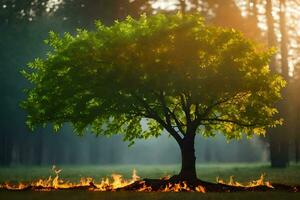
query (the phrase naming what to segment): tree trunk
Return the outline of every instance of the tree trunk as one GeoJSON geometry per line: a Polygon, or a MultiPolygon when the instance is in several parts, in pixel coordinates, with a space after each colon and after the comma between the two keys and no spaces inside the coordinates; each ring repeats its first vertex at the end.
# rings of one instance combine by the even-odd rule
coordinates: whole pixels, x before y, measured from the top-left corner
{"type": "Polygon", "coordinates": [[[300,160],[300,149],[299,138],[296,138],[295,141],[295,161],[297,164],[300,160]]]}
{"type": "Polygon", "coordinates": [[[180,145],[182,160],[181,170],[179,176],[180,179],[183,180],[195,180],[197,179],[196,168],[196,160],[194,142],[195,138],[195,134],[192,135],[184,138],[181,145],[180,145]]]}
{"type": "MultiPolygon", "coordinates": [[[[270,154],[271,166],[274,167],[282,168],[287,166],[288,164],[288,139],[287,141],[288,136],[285,134],[287,131],[285,123],[283,128],[283,126],[274,128],[270,130],[269,131],[267,136],[268,136],[270,147],[270,154]]],[[[266,3],[266,15],[268,31],[268,46],[271,47],[275,47],[277,44],[276,33],[275,35],[274,19],[272,15],[273,8],[271,0],[267,0],[266,3]]],[[[278,108],[281,117],[286,117],[286,102],[284,98],[276,107],[278,108]]],[[[278,73],[277,65],[275,56],[274,55],[271,59],[270,66],[270,70],[274,73],[278,73]]],[[[281,95],[286,98],[286,93],[285,93],[281,95]]],[[[282,20],[281,22],[281,29],[282,27],[282,20]]],[[[280,17],[282,18],[282,14],[280,17]]]]}
{"type": "MultiPolygon", "coordinates": [[[[276,38],[274,24],[274,19],[272,15],[272,10],[273,10],[272,6],[272,2],[271,0],[267,0],[266,3],[266,15],[268,31],[268,37],[267,35],[268,41],[268,47],[275,47],[277,43],[276,38]]],[[[273,73],[276,72],[277,72],[276,65],[276,57],[274,56],[272,56],[270,63],[270,69],[273,73]]]]}
{"type": "Polygon", "coordinates": [[[187,7],[186,2],[185,0],[180,0],[179,2],[180,10],[182,14],[185,14],[186,10],[186,5],[187,7]]]}
{"type": "Polygon", "coordinates": [[[270,153],[271,167],[278,168],[283,168],[287,167],[286,151],[284,150],[287,148],[282,145],[284,144],[281,140],[281,136],[278,132],[274,131],[272,133],[273,136],[270,139],[270,153]]]}
{"type": "Polygon", "coordinates": [[[281,66],[281,73],[287,82],[289,82],[289,71],[288,54],[288,36],[286,20],[286,15],[285,17],[286,11],[286,5],[285,0],[280,0],[280,24],[281,42],[281,66]]]}

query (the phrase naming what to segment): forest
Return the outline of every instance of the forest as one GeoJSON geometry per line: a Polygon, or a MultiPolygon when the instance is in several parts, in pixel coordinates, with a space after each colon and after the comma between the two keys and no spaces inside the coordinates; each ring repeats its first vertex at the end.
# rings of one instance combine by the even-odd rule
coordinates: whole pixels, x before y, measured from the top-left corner
{"type": "Polygon", "coordinates": [[[296,0],[0,0],[0,198],[1,199],[142,199],[299,199],[300,189],[299,163],[300,159],[300,103],[299,99],[300,83],[300,1],[296,0]]]}
{"type": "Polygon", "coordinates": [[[75,29],[93,29],[95,20],[101,20],[103,24],[110,25],[116,20],[123,20],[129,15],[136,18],[145,13],[149,15],[157,13],[200,13],[205,19],[206,23],[236,29],[242,32],[246,37],[262,44],[263,48],[274,48],[276,53],[272,58],[270,66],[271,71],[279,73],[286,79],[287,85],[282,94],[283,98],[277,105],[280,114],[284,121],[284,125],[267,130],[266,137],[255,137],[251,141],[244,138],[239,141],[231,141],[227,142],[225,138],[217,135],[216,139],[196,138],[196,146],[197,162],[269,162],[274,167],[287,167],[289,163],[298,162],[300,158],[300,136],[298,132],[300,115],[300,105],[298,98],[300,86],[299,47],[300,14],[299,10],[300,2],[295,0],[245,0],[241,1],[229,0],[191,0],[155,1],[137,0],[133,1],[105,0],[67,0],[61,1],[49,0],[27,1],[15,1],[5,0],[0,2],[0,54],[1,62],[0,71],[1,88],[0,139],[0,165],[6,166],[15,165],[85,164],[120,164],[124,163],[161,164],[177,163],[180,159],[176,144],[165,137],[148,141],[142,141],[138,140],[134,146],[127,148],[128,144],[123,142],[121,136],[115,136],[108,138],[100,136],[95,139],[95,135],[89,134],[83,137],[74,137],[72,129],[67,123],[59,133],[53,133],[52,127],[40,128],[32,133],[26,125],[26,112],[20,108],[20,103],[25,97],[23,90],[31,86],[20,73],[26,66],[26,64],[38,56],[43,57],[48,50],[43,41],[47,39],[50,31],[61,33],[68,32],[75,33],[75,29]],[[168,155],[167,151],[174,151],[178,154],[168,155]]]}

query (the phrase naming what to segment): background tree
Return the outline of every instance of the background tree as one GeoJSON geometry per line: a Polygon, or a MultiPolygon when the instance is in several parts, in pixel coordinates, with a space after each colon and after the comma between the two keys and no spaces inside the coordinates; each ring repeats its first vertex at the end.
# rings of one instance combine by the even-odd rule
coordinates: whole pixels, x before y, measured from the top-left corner
{"type": "MultiPolygon", "coordinates": [[[[288,154],[288,146],[286,142],[288,138],[282,134],[283,130],[283,128],[279,129],[275,129],[270,130],[270,134],[268,134],[268,141],[270,145],[270,154],[271,166],[274,167],[286,167],[288,160],[287,162],[288,154]]],[[[268,34],[267,37],[268,41],[268,45],[271,49],[271,47],[276,47],[278,42],[277,43],[277,39],[275,31],[275,23],[273,15],[273,5],[271,0],[266,0],[266,10],[267,30],[268,34]]],[[[271,60],[270,67],[271,65],[271,70],[274,72],[278,71],[278,66],[277,61],[275,55],[274,55],[271,60]]],[[[284,104],[282,103],[278,106],[280,106],[281,111],[287,111],[283,108],[284,104]]],[[[280,24],[281,30],[284,30],[283,23],[280,24]]],[[[285,78],[289,78],[287,76],[287,74],[285,74],[285,78]]],[[[282,19],[283,15],[282,13],[280,19],[282,19]]],[[[286,44],[282,44],[281,47],[282,47],[286,44]]],[[[282,62],[286,62],[286,59],[285,61],[282,62]]]]}
{"type": "Polygon", "coordinates": [[[32,127],[52,122],[56,131],[66,122],[71,122],[78,133],[84,133],[84,129],[90,129],[97,134],[111,135],[118,133],[124,134],[124,139],[132,142],[136,138],[146,138],[160,135],[164,129],[176,140],[180,148],[182,157],[182,167],[178,178],[183,179],[196,179],[194,140],[197,132],[206,136],[214,136],[218,130],[225,135],[228,139],[241,137],[242,133],[248,136],[255,134],[264,134],[265,128],[275,126],[281,123],[281,119],[274,119],[273,115],[277,112],[273,104],[280,99],[280,92],[285,83],[279,76],[270,73],[268,66],[270,52],[260,51],[253,43],[246,39],[238,32],[231,29],[224,29],[205,25],[202,18],[197,15],[158,15],[150,17],[142,16],[138,21],[128,17],[124,22],[116,22],[113,26],[107,27],[98,22],[95,31],[80,30],[75,37],[67,33],[61,39],[56,33],[51,33],[48,42],[53,49],[49,53],[46,59],[37,59],[29,65],[32,70],[23,73],[28,80],[33,83],[33,88],[28,90],[27,100],[22,104],[28,113],[28,125],[32,127]]]}

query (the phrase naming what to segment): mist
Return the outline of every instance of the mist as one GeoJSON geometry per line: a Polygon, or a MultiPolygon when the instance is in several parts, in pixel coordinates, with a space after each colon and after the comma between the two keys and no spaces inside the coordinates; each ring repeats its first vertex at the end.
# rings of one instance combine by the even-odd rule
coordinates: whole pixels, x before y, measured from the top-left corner
{"type": "MultiPolygon", "coordinates": [[[[20,107],[20,102],[25,99],[24,89],[30,87],[29,83],[21,76],[20,71],[25,68],[27,63],[39,56],[43,58],[48,49],[43,42],[48,36],[49,30],[61,33],[68,32],[74,33],[77,27],[91,29],[95,19],[100,19],[106,24],[112,23],[116,19],[122,19],[129,14],[134,17],[141,14],[139,8],[143,7],[143,12],[149,12],[144,5],[128,5],[121,11],[114,1],[87,1],[92,3],[72,5],[72,1],[65,1],[65,4],[57,5],[53,11],[46,11],[44,7],[37,10],[33,16],[28,15],[32,5],[21,7],[13,6],[8,3],[4,8],[1,2],[0,22],[0,33],[1,37],[0,44],[0,92],[1,96],[0,103],[0,165],[4,166],[27,165],[89,165],[122,164],[179,164],[181,160],[180,150],[175,140],[164,133],[160,137],[143,140],[136,140],[134,145],[128,147],[129,143],[123,141],[122,135],[113,136],[109,138],[102,136],[97,137],[89,132],[81,137],[76,135],[70,126],[64,126],[60,133],[54,133],[50,127],[40,128],[33,132],[29,131],[26,125],[26,114],[20,107]],[[21,9],[25,10],[24,18],[19,16],[21,9]],[[5,12],[10,8],[10,12],[5,12]]],[[[269,162],[269,144],[264,137],[254,137],[250,139],[245,137],[236,141],[228,141],[221,135],[217,133],[216,137],[208,138],[197,136],[195,145],[196,151],[197,163],[248,162],[269,162]]],[[[221,3],[218,7],[203,3],[201,13],[207,18],[209,22],[236,28],[243,27],[246,18],[237,18],[243,15],[234,1],[230,1],[234,12],[220,9],[229,9],[221,3]],[[222,18],[224,13],[230,13],[235,21],[222,18]],[[214,15],[208,15],[214,11],[214,15]]],[[[294,112],[291,117],[294,123],[289,129],[291,143],[295,142],[295,149],[299,148],[299,134],[296,134],[299,120],[299,112],[294,112]]],[[[299,89],[297,82],[299,77],[295,68],[294,89],[290,91],[293,101],[289,109],[299,109],[297,89],[299,89]]],[[[253,35],[260,31],[259,27],[251,28],[247,27],[246,34],[253,35]]],[[[265,16],[260,15],[259,19],[265,16]]],[[[292,55],[298,58],[297,54],[292,55]]]]}
{"type": "MultiPolygon", "coordinates": [[[[49,131],[42,130],[36,133],[24,133],[14,138],[14,142],[10,152],[2,152],[0,154],[7,153],[11,160],[9,163],[0,163],[13,166],[20,165],[91,165],[124,164],[179,164],[181,160],[180,150],[178,145],[174,139],[164,132],[160,137],[143,140],[136,140],[132,146],[128,146],[129,143],[123,141],[122,135],[118,135],[110,137],[98,136],[88,133],[83,136],[75,136],[70,126],[65,126],[60,133],[53,133],[49,131]]],[[[214,138],[207,138],[198,136],[196,140],[196,155],[198,164],[230,162],[268,162],[268,152],[266,144],[256,137],[250,139],[244,138],[237,141],[228,141],[222,135],[218,135],[214,138]]]]}

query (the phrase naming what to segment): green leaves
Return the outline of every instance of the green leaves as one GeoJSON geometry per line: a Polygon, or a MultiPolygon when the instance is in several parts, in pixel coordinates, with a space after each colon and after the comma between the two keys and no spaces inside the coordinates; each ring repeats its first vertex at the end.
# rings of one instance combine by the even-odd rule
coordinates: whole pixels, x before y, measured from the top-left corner
{"type": "Polygon", "coordinates": [[[84,133],[86,129],[90,129],[97,134],[109,135],[114,134],[124,134],[124,139],[132,141],[136,138],[147,138],[151,136],[159,136],[164,129],[178,140],[196,130],[207,136],[213,136],[218,130],[230,138],[239,138],[243,132],[249,136],[253,134],[263,134],[265,129],[280,124],[282,120],[273,118],[276,113],[274,103],[280,99],[280,92],[286,83],[280,76],[270,73],[268,66],[271,51],[260,51],[253,42],[246,39],[238,31],[205,25],[203,19],[197,15],[178,15],[168,15],[142,16],[137,20],[130,17],[121,22],[116,22],[111,26],[106,26],[97,21],[95,31],[77,30],[75,37],[66,32],[62,37],[52,31],[46,43],[52,47],[46,59],[37,59],[29,65],[29,70],[21,73],[34,85],[27,93],[27,99],[22,104],[28,113],[28,122],[29,126],[42,125],[51,121],[54,125],[54,129],[58,130],[63,123],[71,122],[77,132],[84,133]],[[146,120],[143,126],[142,120],[146,120]]]}

